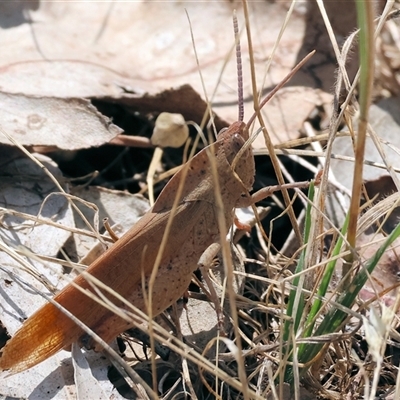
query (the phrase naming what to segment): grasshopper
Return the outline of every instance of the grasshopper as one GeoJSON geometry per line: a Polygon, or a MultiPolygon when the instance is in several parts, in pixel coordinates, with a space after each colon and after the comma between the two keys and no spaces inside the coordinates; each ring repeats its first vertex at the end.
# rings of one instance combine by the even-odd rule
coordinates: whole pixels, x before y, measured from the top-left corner
{"type": "MultiPolygon", "coordinates": [[[[120,309],[127,309],[121,298],[153,316],[160,314],[180,297],[188,286],[202,256],[207,249],[212,249],[212,254],[216,254],[221,237],[218,216],[222,212],[226,231],[232,225],[234,209],[251,205],[288,185],[262,189],[253,195],[248,194],[254,183],[255,165],[249,140],[249,127],[255,116],[254,114],[247,124],[242,121],[235,122],[226,130],[219,134],[216,141],[206,147],[181,167],[161,192],[154,205],[129,231],[88,267],[86,272],[107,286],[122,297],[117,298],[108,291],[101,294],[120,309]],[[218,195],[223,204],[223,211],[216,207],[218,195]],[[214,184],[217,176],[220,192],[216,193],[214,184]],[[152,302],[149,310],[147,300],[150,295],[152,302]],[[161,244],[164,237],[168,238],[165,246],[161,244]]],[[[95,347],[85,331],[52,302],[46,304],[31,316],[1,350],[0,369],[15,373],[28,369],[45,360],[64,348],[69,348],[75,341],[88,348],[95,347]]],[[[96,294],[99,290],[86,278],[86,274],[81,274],[55,296],[54,301],[68,311],[108,343],[121,333],[135,325],[132,321],[128,322],[105,307],[86,293],[96,294]]],[[[290,76],[304,64],[306,59],[291,72],[290,76]]],[[[304,187],[305,183],[298,183],[295,187],[304,187]]]]}

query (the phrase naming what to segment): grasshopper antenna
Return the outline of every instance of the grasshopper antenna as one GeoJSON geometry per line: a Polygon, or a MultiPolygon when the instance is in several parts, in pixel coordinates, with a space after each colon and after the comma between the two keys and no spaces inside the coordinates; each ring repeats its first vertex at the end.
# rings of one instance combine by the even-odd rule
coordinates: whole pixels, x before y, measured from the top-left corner
{"type": "Polygon", "coordinates": [[[241,54],[240,39],[236,10],[234,10],[233,19],[233,23],[234,31],[236,46],[236,59],[237,67],[238,89],[238,121],[242,122],[244,119],[244,115],[243,92],[243,74],[241,54]]]}

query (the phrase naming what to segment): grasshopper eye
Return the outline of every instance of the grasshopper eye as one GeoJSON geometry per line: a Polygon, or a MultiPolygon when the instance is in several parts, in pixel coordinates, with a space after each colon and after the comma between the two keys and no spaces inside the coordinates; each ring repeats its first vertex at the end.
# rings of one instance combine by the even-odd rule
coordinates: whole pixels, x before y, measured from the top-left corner
{"type": "Polygon", "coordinates": [[[235,133],[232,138],[232,144],[234,147],[237,153],[243,146],[244,144],[245,143],[243,138],[239,133],[235,133]]]}

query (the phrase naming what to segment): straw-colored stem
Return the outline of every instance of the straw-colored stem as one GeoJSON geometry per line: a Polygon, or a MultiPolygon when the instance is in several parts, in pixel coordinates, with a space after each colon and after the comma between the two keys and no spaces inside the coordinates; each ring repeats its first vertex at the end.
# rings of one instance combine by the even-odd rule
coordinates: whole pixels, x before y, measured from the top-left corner
{"type": "MultiPolygon", "coordinates": [[[[359,122],[357,138],[355,146],[355,155],[354,174],[350,207],[350,213],[349,226],[347,238],[350,248],[354,248],[356,243],[357,222],[359,213],[359,207],[362,185],[363,164],[368,121],[368,116],[372,95],[374,68],[374,6],[372,2],[365,0],[356,1],[358,23],[360,30],[360,43],[359,47],[360,67],[360,82],[359,86],[360,90],[359,102],[360,106],[359,115],[359,122]]],[[[348,261],[352,262],[353,257],[351,252],[348,261]]]]}

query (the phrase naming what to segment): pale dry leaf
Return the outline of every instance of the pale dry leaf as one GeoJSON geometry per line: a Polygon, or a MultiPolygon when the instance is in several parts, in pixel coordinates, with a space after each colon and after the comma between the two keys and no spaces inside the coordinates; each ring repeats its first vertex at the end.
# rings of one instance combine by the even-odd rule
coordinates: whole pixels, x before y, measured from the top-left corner
{"type": "MultiPolygon", "coordinates": [[[[22,145],[29,146],[35,145],[42,146],[55,146],[60,149],[73,150],[103,145],[123,131],[107,118],[97,111],[95,107],[91,105],[89,101],[84,99],[62,99],[51,97],[37,97],[0,92],[0,115],[1,127],[22,145]]],[[[8,139],[0,134],[0,143],[9,143],[8,139]]]]}
{"type": "MultiPolygon", "coordinates": [[[[365,155],[366,160],[381,164],[387,163],[390,167],[400,169],[400,159],[399,155],[400,149],[398,138],[400,133],[400,119],[395,112],[390,112],[391,108],[398,110],[400,100],[397,98],[390,98],[371,106],[369,114],[369,120],[372,128],[381,140],[381,145],[385,153],[385,160],[382,159],[374,143],[370,137],[367,137],[365,155]]],[[[351,188],[353,177],[353,163],[349,161],[335,160],[331,160],[331,166],[338,180],[348,188],[351,188]]],[[[354,157],[353,145],[351,137],[340,137],[335,139],[333,150],[334,154],[354,157]]],[[[386,170],[375,166],[365,165],[363,172],[363,179],[367,181],[376,179],[380,177],[388,174],[386,170]]],[[[400,172],[395,172],[399,180],[400,178],[400,172]]],[[[355,130],[357,126],[357,121],[354,117],[355,130]]]]}
{"type": "MultiPolygon", "coordinates": [[[[330,94],[318,89],[298,86],[292,86],[281,89],[276,97],[271,100],[263,110],[263,114],[265,119],[265,124],[272,139],[274,144],[283,143],[292,139],[297,139],[300,135],[300,130],[304,122],[317,107],[325,108],[328,115],[330,114],[326,106],[331,103],[332,97],[330,94]],[[298,103],[301,98],[301,105],[298,103]]],[[[253,148],[260,149],[265,148],[265,144],[263,136],[259,135],[253,143],[253,148]]]]}
{"type": "MultiPolygon", "coordinates": [[[[203,66],[203,73],[207,87],[212,89],[215,84],[215,66],[220,67],[230,47],[234,42],[232,30],[232,16],[234,8],[238,8],[238,4],[208,2],[199,4],[191,2],[177,3],[136,2],[132,3],[108,2],[80,3],[41,3],[37,10],[30,12],[31,24],[25,21],[16,27],[3,30],[2,35],[5,46],[11,44],[6,59],[2,60],[3,72],[20,64],[28,64],[33,61],[32,70],[37,61],[76,61],[106,68],[132,78],[140,80],[156,90],[182,84],[182,75],[187,82],[197,81],[196,87],[200,88],[185,7],[191,17],[199,53],[203,66]],[[18,45],[15,47],[15,34],[18,30],[19,36],[18,45]]],[[[279,30],[287,9],[287,4],[269,4],[251,3],[252,22],[257,31],[255,43],[259,65],[263,65],[274,42],[273,34],[279,30]],[[263,21],[263,16],[268,16],[268,28],[263,21]]],[[[302,21],[295,18],[292,37],[285,38],[282,44],[282,49],[278,57],[281,65],[285,55],[285,61],[290,61],[284,68],[288,69],[292,65],[296,55],[296,45],[300,46],[302,21]]],[[[236,93],[236,67],[234,62],[230,68],[232,76],[229,80],[234,85],[229,89],[236,93]]],[[[14,16],[9,14],[1,17],[5,20],[14,16]]],[[[5,79],[0,86],[4,88],[7,83],[5,79]]],[[[52,69],[52,62],[48,62],[48,69],[52,69]]],[[[30,73],[22,74],[29,80],[30,73]]],[[[284,71],[275,71],[283,77],[284,71]]],[[[55,81],[51,79],[48,83],[50,87],[55,81]]],[[[33,86],[27,82],[28,90],[33,86]]],[[[9,91],[14,91],[13,87],[8,86],[9,91]]],[[[93,69],[86,74],[93,74],[93,69]]],[[[45,82],[47,74],[43,74],[45,82]]]]}
{"type": "Polygon", "coordinates": [[[72,60],[56,60],[51,62],[43,60],[28,60],[25,62],[18,62],[14,64],[4,65],[0,70],[0,90],[4,92],[17,94],[22,93],[28,96],[41,96],[65,98],[100,98],[105,96],[118,97],[129,91],[133,91],[138,95],[143,95],[148,88],[145,86],[141,88],[141,81],[126,77],[111,69],[104,66],[86,61],[72,60]]]}
{"type": "MultiPolygon", "coordinates": [[[[366,137],[365,155],[364,158],[367,162],[363,168],[363,179],[367,187],[367,191],[373,196],[379,191],[380,195],[391,194],[393,190],[386,190],[383,185],[378,184],[380,181],[385,182],[390,178],[391,185],[395,188],[400,180],[400,148],[398,139],[400,132],[400,120],[396,112],[400,99],[392,98],[380,102],[370,107],[369,116],[369,122],[378,139],[379,144],[384,153],[384,157],[382,158],[371,136],[366,137]],[[387,167],[393,170],[393,176],[397,181],[393,181],[390,177],[387,167]],[[379,189],[373,193],[372,187],[379,189]],[[368,163],[374,163],[379,165],[370,164],[368,163]]],[[[334,174],[336,179],[343,187],[348,189],[350,194],[353,182],[354,168],[354,150],[352,138],[349,136],[335,138],[332,152],[339,157],[330,161],[331,170],[334,174]],[[340,159],[340,156],[350,157],[350,159],[344,160],[340,159]]],[[[336,220],[343,222],[345,217],[344,211],[334,202],[329,216],[335,215],[336,220]]],[[[353,124],[355,132],[357,132],[357,115],[353,119],[353,124]]],[[[345,209],[347,209],[350,202],[349,196],[344,199],[345,209]]]]}
{"type": "MultiPolygon", "coordinates": [[[[23,10],[30,17],[25,19],[17,18],[21,13],[21,5],[15,6],[15,13],[8,4],[8,12],[0,16],[2,44],[6,50],[0,66],[0,89],[5,92],[64,97],[107,97],[116,100],[133,97],[140,98],[145,93],[153,95],[171,87],[189,84],[203,96],[203,92],[193,51],[189,26],[185,12],[185,8],[191,19],[196,46],[208,97],[214,91],[227,55],[234,44],[232,21],[233,9],[237,9],[243,27],[241,4],[226,2],[161,2],[109,2],[42,2],[36,7],[23,10]]],[[[289,7],[288,2],[249,2],[250,22],[252,27],[256,69],[258,76],[258,86],[269,90],[287,74],[304,52],[317,49],[319,56],[291,85],[295,88],[278,95],[274,103],[266,107],[265,117],[275,143],[297,136],[302,123],[317,105],[330,106],[331,97],[301,91],[304,86],[331,91],[335,67],[335,60],[319,12],[313,4],[308,8],[302,2],[296,6],[278,46],[269,71],[265,75],[265,66],[270,61],[271,53],[289,7]],[[314,42],[315,32],[310,30],[317,22],[319,27],[318,42],[314,42]],[[296,109],[296,117],[291,115],[296,109]]],[[[236,62],[232,54],[224,73],[213,101],[214,111],[230,124],[237,119],[237,81],[236,62]]],[[[242,40],[242,56],[245,73],[244,80],[245,105],[247,118],[251,115],[253,106],[246,40],[242,40]]],[[[339,32],[341,39],[355,27],[354,13],[346,11],[346,23],[333,17],[333,22],[344,27],[339,32]]],[[[165,109],[158,111],[181,112],[187,120],[189,115],[178,109],[165,109]]],[[[333,7],[332,16],[338,10],[333,7]]],[[[157,111],[150,108],[144,112],[157,111]]]]}

